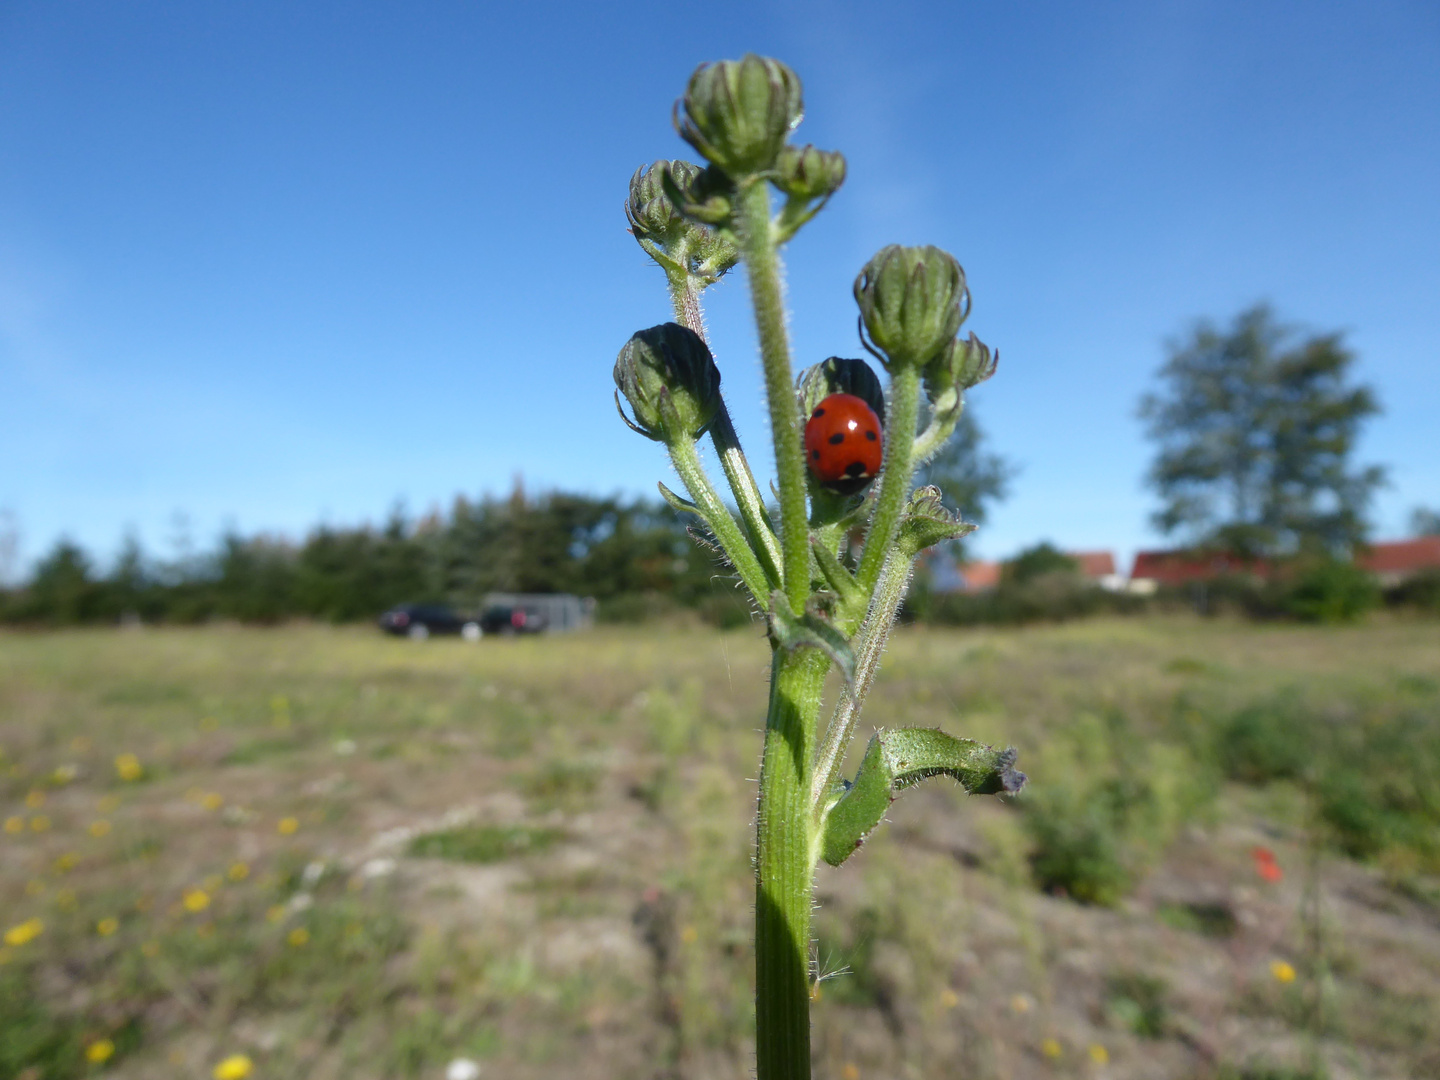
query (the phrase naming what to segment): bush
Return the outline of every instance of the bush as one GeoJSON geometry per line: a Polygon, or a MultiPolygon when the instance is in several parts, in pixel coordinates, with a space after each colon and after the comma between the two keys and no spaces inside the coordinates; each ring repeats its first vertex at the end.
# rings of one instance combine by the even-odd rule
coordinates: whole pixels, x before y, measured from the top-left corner
{"type": "Polygon", "coordinates": [[[1328,560],[1305,567],[1287,590],[1283,605],[1291,615],[1304,621],[1327,623],[1352,622],[1379,605],[1381,596],[1378,586],[1370,574],[1349,562],[1328,560]]]}
{"type": "Polygon", "coordinates": [[[1039,887],[1084,903],[1112,905],[1127,893],[1140,874],[1163,853],[1184,821],[1189,820],[1214,792],[1206,771],[1182,748],[1140,737],[1122,715],[1080,716],[1065,734],[1039,751],[1035,783],[1018,802],[1031,843],[1030,860],[1032,874],[1039,887]]]}

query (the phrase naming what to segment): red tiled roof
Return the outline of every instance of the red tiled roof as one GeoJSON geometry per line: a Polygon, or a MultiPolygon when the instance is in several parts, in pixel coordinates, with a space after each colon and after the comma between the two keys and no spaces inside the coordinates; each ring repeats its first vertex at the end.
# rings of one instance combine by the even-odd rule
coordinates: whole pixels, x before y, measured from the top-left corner
{"type": "Polygon", "coordinates": [[[1264,577],[1270,573],[1270,565],[1262,560],[1249,560],[1230,553],[1199,553],[1182,550],[1138,551],[1131,572],[1131,579],[1150,579],[1164,585],[1179,585],[1234,574],[1252,574],[1264,577]]]}
{"type": "Polygon", "coordinates": [[[1080,572],[1085,576],[1091,578],[1098,578],[1116,574],[1116,566],[1113,553],[1108,551],[1066,552],[1067,556],[1078,563],[1080,572]]]}
{"type": "Polygon", "coordinates": [[[1430,568],[1440,568],[1440,536],[1428,536],[1412,540],[1371,544],[1356,555],[1355,561],[1358,566],[1372,573],[1381,574],[1407,573],[1430,568]]]}
{"type": "Polygon", "coordinates": [[[969,592],[985,591],[998,587],[1001,575],[1001,562],[970,562],[958,567],[964,580],[964,591],[969,592]]]}

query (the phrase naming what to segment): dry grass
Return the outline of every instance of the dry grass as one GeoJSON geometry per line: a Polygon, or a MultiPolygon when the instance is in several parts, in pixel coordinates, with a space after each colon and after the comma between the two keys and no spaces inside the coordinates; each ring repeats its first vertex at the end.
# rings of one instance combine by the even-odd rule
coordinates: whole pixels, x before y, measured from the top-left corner
{"type": "MultiPolygon", "coordinates": [[[[512,641],[395,641],[361,628],[214,629],[0,635],[0,817],[19,823],[0,835],[0,932],[40,920],[42,932],[0,950],[0,1066],[30,1076],[195,1077],[231,1053],[251,1056],[257,1078],[439,1076],[454,1056],[474,1057],[490,1077],[745,1076],[749,1049],[749,842],[767,656],[761,636],[675,627],[512,641]]],[[[814,1015],[820,1077],[1206,1077],[1265,1064],[1303,1069],[1317,1052],[1337,1078],[1440,1075],[1431,1033],[1440,1026],[1440,920],[1423,867],[1390,852],[1368,867],[1321,849],[1296,785],[1220,786],[1185,730],[1287,691],[1321,714],[1362,723],[1407,709],[1440,723],[1440,627],[1403,623],[1339,630],[1155,620],[1093,623],[1025,631],[901,632],[871,700],[871,723],[927,724],[1019,747],[1035,796],[1063,789],[1096,748],[1150,778],[1152,810],[1129,841],[1135,886],[1113,907],[1087,907],[1034,889],[1027,859],[1033,839],[1016,810],[935,785],[897,802],[892,822],[847,866],[820,874],[819,961],[826,973],[814,1015]],[[1261,880],[1250,853],[1257,844],[1273,849],[1284,880],[1261,880]],[[1319,889],[1318,917],[1302,918],[1306,889],[1319,889]]]]}

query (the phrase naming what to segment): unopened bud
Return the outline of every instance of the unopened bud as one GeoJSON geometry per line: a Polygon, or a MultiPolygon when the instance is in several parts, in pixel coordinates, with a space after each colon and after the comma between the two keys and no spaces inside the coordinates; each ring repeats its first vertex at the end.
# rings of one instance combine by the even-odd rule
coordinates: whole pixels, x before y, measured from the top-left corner
{"type": "Polygon", "coordinates": [[[736,178],[772,169],[789,132],[799,123],[803,115],[801,82],[791,69],[774,59],[748,54],[739,61],[720,61],[700,66],[691,77],[684,97],[677,103],[676,124],[679,134],[710,162],[736,178]]]}
{"type": "Polygon", "coordinates": [[[665,180],[668,175],[675,178],[676,185],[687,189],[701,170],[699,166],[681,160],[671,161],[662,160],[636,170],[631,178],[625,210],[633,235],[641,242],[648,240],[665,247],[681,239],[690,227],[690,223],[677,209],[675,204],[667,194],[665,180]]]}
{"type": "Polygon", "coordinates": [[[696,222],[713,226],[726,224],[731,216],[734,186],[728,175],[714,167],[702,169],[686,164],[691,171],[668,170],[661,176],[665,194],[682,215],[696,222]]]}
{"type": "Polygon", "coordinates": [[[912,247],[889,245],[874,256],[856,279],[854,293],[870,342],[888,358],[887,367],[926,365],[951,343],[968,312],[969,298],[964,272],[954,257],[934,246],[912,247]]]}
{"type": "Polygon", "coordinates": [[[866,402],[883,424],[886,410],[883,390],[880,381],[868,364],[864,360],[833,357],[804,370],[797,379],[797,396],[802,417],[809,417],[817,405],[825,398],[837,393],[854,395],[866,402]]]}
{"type": "Polygon", "coordinates": [[[631,406],[634,421],[620,414],[632,428],[654,440],[668,442],[686,438],[694,440],[704,433],[720,405],[720,374],[703,339],[689,328],[670,322],[635,333],[622,349],[613,368],[618,396],[622,394],[631,406]]]}
{"type": "Polygon", "coordinates": [[[972,333],[966,340],[956,339],[924,368],[924,385],[928,397],[933,404],[950,390],[962,392],[990,378],[995,373],[998,363],[998,352],[993,352],[972,333]]]}
{"type": "Polygon", "coordinates": [[[846,160],[840,152],[821,151],[810,145],[800,148],[786,145],[781,150],[775,164],[777,176],[773,181],[780,190],[790,197],[811,200],[829,196],[843,184],[846,176],[846,160]]]}

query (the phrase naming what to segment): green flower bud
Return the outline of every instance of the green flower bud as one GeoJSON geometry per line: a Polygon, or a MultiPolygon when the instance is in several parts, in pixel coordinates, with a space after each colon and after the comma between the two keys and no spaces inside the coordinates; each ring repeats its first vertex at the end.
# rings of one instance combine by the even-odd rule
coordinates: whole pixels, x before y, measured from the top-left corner
{"type": "Polygon", "coordinates": [[[990,378],[995,373],[998,363],[998,352],[993,352],[972,333],[967,340],[956,339],[925,367],[923,375],[926,395],[933,404],[950,390],[962,392],[990,378]]]}
{"type": "Polygon", "coordinates": [[[775,170],[778,175],[773,182],[784,193],[793,198],[812,200],[829,196],[843,184],[846,176],[846,160],[840,152],[829,152],[818,150],[811,145],[800,148],[785,145],[776,159],[775,170]]]}
{"type": "Polygon", "coordinates": [[[797,379],[797,395],[801,416],[807,418],[824,398],[836,393],[852,394],[864,400],[880,419],[883,426],[886,408],[884,394],[880,381],[868,364],[863,360],[832,357],[804,370],[797,379]]]}
{"type": "Polygon", "coordinates": [[[634,334],[621,350],[613,370],[617,390],[616,403],[622,418],[632,429],[656,441],[670,442],[684,438],[697,440],[715,416],[720,403],[720,374],[704,341],[695,332],[672,321],[634,334]],[[630,405],[635,419],[626,418],[619,400],[622,394],[630,405]]]}
{"type": "Polygon", "coordinates": [[[684,161],[668,161],[662,160],[636,170],[631,177],[625,211],[633,235],[642,243],[648,240],[666,248],[684,238],[690,227],[690,222],[681,215],[665,190],[666,176],[673,176],[677,185],[686,190],[700,172],[700,167],[684,161]]]}
{"type": "Polygon", "coordinates": [[[681,136],[711,163],[737,178],[772,169],[787,136],[803,117],[801,82],[791,69],[774,59],[748,54],[738,61],[721,61],[699,66],[691,77],[685,95],[676,106],[676,126],[681,136]]]}
{"type": "Polygon", "coordinates": [[[705,225],[720,226],[728,224],[732,209],[733,183],[726,174],[712,166],[704,169],[689,165],[694,173],[684,173],[670,168],[662,177],[665,193],[672,203],[685,217],[705,225]]]}
{"type": "MultiPolygon", "coordinates": [[[[701,288],[716,281],[737,263],[740,254],[730,239],[698,220],[689,210],[710,208],[715,187],[714,171],[682,160],[660,161],[637,170],[632,177],[625,209],[631,232],[644,250],[670,273],[681,271],[700,280],[701,288]]],[[[728,179],[722,178],[721,219],[729,218],[728,179]]]]}
{"type": "Polygon", "coordinates": [[[888,358],[887,368],[926,365],[951,343],[969,310],[969,295],[963,270],[953,256],[933,246],[913,247],[889,245],[875,255],[856,278],[854,293],[870,342],[888,358]]]}

